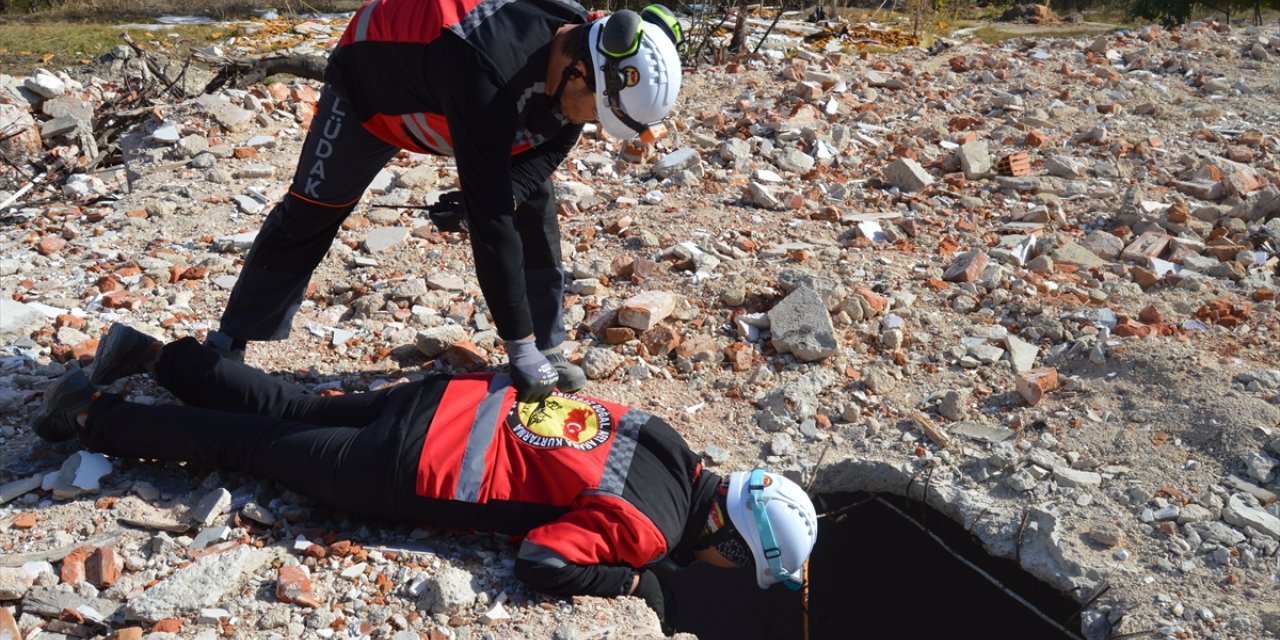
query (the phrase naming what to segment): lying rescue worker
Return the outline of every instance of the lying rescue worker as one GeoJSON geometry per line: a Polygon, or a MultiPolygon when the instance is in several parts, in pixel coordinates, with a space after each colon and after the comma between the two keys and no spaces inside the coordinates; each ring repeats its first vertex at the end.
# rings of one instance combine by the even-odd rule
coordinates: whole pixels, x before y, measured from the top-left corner
{"type": "Polygon", "coordinates": [[[816,541],[818,522],[812,502],[799,486],[785,477],[758,469],[720,476],[702,467],[701,459],[666,421],[638,410],[606,401],[556,392],[540,404],[520,401],[504,375],[435,376],[371,392],[325,397],[224,357],[189,337],[166,344],[118,323],[101,341],[89,376],[80,369],[65,374],[46,390],[43,407],[31,422],[36,433],[50,442],[76,438],[88,449],[115,456],[189,461],[261,476],[353,516],[523,537],[517,553],[516,576],[533,588],[552,595],[640,596],[668,623],[671,616],[653,567],[668,561],[682,567],[698,560],[722,567],[751,567],[761,589],[779,583],[798,589],[804,579],[803,567],[816,541]],[[140,405],[97,389],[121,377],[147,371],[185,405],[140,405]]]}
{"type": "Polygon", "coordinates": [[[622,139],[646,134],[672,110],[682,81],[676,44],[682,38],[679,25],[667,10],[655,4],[639,13],[625,10],[589,23],[584,8],[569,0],[370,0],[356,12],[326,65],[325,84],[288,193],[268,215],[253,244],[216,330],[208,335],[208,345],[241,361],[248,341],[286,339],[313,272],[327,252],[342,223],[383,166],[401,150],[455,157],[461,189],[454,211],[437,213],[447,230],[468,230],[478,282],[509,358],[511,376],[522,400],[539,400],[556,388],[575,391],[587,383],[581,369],[566,359],[560,236],[551,176],[578,139],[584,123],[598,121],[609,134],[622,139]]]}

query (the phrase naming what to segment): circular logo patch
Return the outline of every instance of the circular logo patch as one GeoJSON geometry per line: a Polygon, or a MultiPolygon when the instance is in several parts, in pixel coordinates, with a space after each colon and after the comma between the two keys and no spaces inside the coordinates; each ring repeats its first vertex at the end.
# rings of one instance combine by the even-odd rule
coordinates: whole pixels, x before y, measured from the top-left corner
{"type": "Polygon", "coordinates": [[[549,397],[542,403],[516,403],[508,415],[507,424],[518,438],[529,445],[542,448],[571,447],[585,451],[590,450],[608,441],[612,431],[611,419],[607,409],[586,399],[568,395],[557,394],[549,397]]]}
{"type": "Polygon", "coordinates": [[[638,85],[640,81],[640,75],[638,69],[633,66],[626,66],[621,69],[624,77],[624,87],[632,87],[638,85]]]}

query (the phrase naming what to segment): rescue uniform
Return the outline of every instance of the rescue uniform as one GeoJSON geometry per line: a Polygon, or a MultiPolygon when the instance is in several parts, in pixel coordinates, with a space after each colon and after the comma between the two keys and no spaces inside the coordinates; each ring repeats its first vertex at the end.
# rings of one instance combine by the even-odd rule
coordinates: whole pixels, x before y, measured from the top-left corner
{"type": "Polygon", "coordinates": [[[184,460],[260,475],[350,515],[522,537],[515,573],[533,588],[552,594],[617,596],[628,592],[637,573],[666,559],[689,565],[721,478],[702,468],[700,458],[665,421],[638,410],[596,399],[556,393],[542,406],[518,402],[506,376],[436,376],[374,392],[325,397],[233,361],[188,338],[164,346],[155,367],[156,380],[186,404],[154,406],[128,402],[108,393],[92,403],[81,442],[87,448],[114,456],[184,460]]]}
{"type": "Polygon", "coordinates": [[[343,221],[380,170],[400,149],[456,157],[479,285],[503,340],[535,335],[539,350],[564,342],[560,237],[550,176],[579,138],[582,126],[571,124],[546,92],[545,76],[553,38],[560,27],[585,21],[585,9],[570,0],[372,0],[357,11],[328,62],[322,93],[288,194],[269,214],[253,244],[221,320],[220,332],[240,341],[285,339],[313,271],[322,260],[343,221]]]}

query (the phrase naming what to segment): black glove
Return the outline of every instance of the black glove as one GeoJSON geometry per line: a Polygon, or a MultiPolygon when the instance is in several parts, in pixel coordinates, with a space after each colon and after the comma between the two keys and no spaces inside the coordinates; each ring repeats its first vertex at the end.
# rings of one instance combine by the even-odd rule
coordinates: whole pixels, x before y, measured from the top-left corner
{"type": "Polygon", "coordinates": [[[517,400],[521,402],[541,402],[554,391],[559,378],[558,373],[548,360],[537,348],[533,336],[523,339],[506,341],[506,347],[510,364],[510,372],[518,392],[517,400]]]}
{"type": "Polygon", "coordinates": [[[645,570],[639,574],[640,579],[632,595],[642,599],[658,615],[664,634],[670,635],[674,633],[674,624],[676,620],[676,601],[669,588],[658,579],[652,570],[645,570]]]}
{"type": "Polygon", "coordinates": [[[428,216],[434,225],[442,232],[468,232],[468,227],[465,206],[462,199],[461,191],[452,191],[442,194],[439,198],[438,203],[428,208],[428,216]]]}

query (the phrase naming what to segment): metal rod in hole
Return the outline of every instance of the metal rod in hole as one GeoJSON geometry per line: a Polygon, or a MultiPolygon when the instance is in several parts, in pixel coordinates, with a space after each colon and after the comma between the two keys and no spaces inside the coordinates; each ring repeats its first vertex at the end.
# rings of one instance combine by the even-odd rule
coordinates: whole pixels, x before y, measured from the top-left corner
{"type": "Polygon", "coordinates": [[[925,533],[947,552],[1004,592],[1013,599],[1041,619],[1054,627],[1067,636],[1076,640],[1084,640],[1082,636],[1076,634],[1041,611],[1031,603],[1006,586],[975,563],[962,556],[936,534],[925,527],[910,515],[884,499],[877,496],[876,500],[892,510],[925,533]]]}

